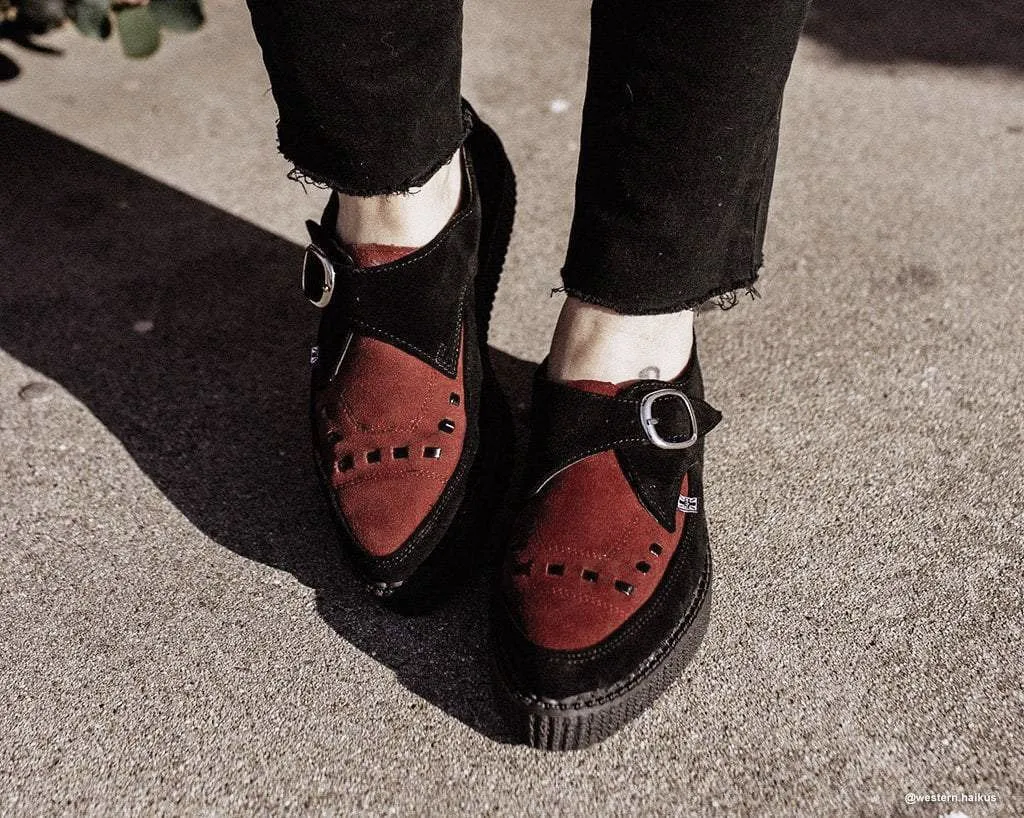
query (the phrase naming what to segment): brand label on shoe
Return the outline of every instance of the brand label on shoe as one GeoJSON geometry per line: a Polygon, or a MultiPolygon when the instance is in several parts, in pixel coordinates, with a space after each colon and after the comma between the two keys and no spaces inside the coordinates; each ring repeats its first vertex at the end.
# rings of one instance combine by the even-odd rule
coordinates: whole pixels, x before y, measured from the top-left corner
{"type": "Polygon", "coordinates": [[[688,514],[695,514],[698,510],[698,498],[683,495],[679,497],[677,505],[678,510],[688,514]]]}
{"type": "Polygon", "coordinates": [[[319,359],[319,346],[312,346],[310,352],[310,365],[315,366],[319,359]]]}

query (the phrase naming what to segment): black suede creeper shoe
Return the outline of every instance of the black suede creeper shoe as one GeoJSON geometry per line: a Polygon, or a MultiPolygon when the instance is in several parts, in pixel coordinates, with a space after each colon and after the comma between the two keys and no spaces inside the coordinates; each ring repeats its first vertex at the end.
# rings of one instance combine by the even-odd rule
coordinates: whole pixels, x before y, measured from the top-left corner
{"type": "Polygon", "coordinates": [[[697,352],[677,382],[643,380],[623,385],[586,381],[558,384],[546,379],[542,365],[535,383],[527,499],[515,525],[494,608],[494,636],[499,693],[521,738],[532,746],[552,750],[578,749],[605,739],[647,708],[674,681],[696,652],[708,624],[712,569],[704,509],[702,466],[704,436],[722,419],[719,412],[705,402],[697,352]]]}
{"type": "Polygon", "coordinates": [[[472,129],[463,149],[464,202],[445,228],[427,245],[386,263],[362,269],[336,239],[337,196],[333,196],[320,224],[312,223],[302,282],[307,297],[323,310],[313,359],[311,417],[317,469],[334,513],[343,548],[359,577],[374,595],[407,609],[426,608],[440,600],[481,563],[491,511],[502,502],[512,448],[512,419],[493,372],[487,342],[491,310],[512,227],[515,198],[515,177],[498,137],[466,106],[472,129]]]}

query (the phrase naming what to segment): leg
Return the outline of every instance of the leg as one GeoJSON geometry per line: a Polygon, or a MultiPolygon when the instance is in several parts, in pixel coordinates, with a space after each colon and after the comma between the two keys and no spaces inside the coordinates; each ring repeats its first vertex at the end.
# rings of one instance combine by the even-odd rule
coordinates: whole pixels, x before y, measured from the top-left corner
{"type": "Polygon", "coordinates": [[[250,0],[252,15],[280,113],[279,140],[282,153],[295,164],[295,177],[334,189],[320,224],[312,223],[303,276],[305,294],[322,310],[313,359],[311,414],[318,467],[349,559],[374,595],[417,606],[452,584],[449,570],[473,563],[456,549],[476,544],[481,492],[496,490],[495,454],[509,448],[488,438],[502,433],[502,424],[492,422],[495,389],[486,348],[487,321],[511,225],[514,180],[498,139],[460,99],[461,0],[250,0]]]}
{"type": "Polygon", "coordinates": [[[658,367],[662,377],[672,378],[688,360],[692,335],[692,308],[711,298],[752,286],[762,263],[762,244],[775,157],[782,95],[807,4],[806,0],[727,0],[678,3],[658,0],[642,5],[597,0],[594,5],[590,63],[573,226],[563,278],[569,296],[552,347],[552,378],[594,377],[615,382],[634,377],[647,366],[658,367]],[[649,343],[652,336],[661,337],[661,345],[649,343]]]}
{"type": "Polygon", "coordinates": [[[558,324],[549,359],[535,382],[532,438],[526,478],[528,497],[502,574],[504,609],[497,619],[500,677],[531,744],[548,749],[573,749],[597,742],[626,724],[671,684],[694,654],[709,620],[712,574],[703,495],[704,438],[722,418],[705,400],[699,363],[692,353],[692,308],[709,298],[752,285],[758,272],[782,95],[807,0],[693,0],[689,2],[594,0],[590,66],[574,220],[563,278],[569,295],[558,324]]]}
{"type": "Polygon", "coordinates": [[[261,46],[280,115],[278,127],[280,151],[295,165],[294,177],[332,188],[340,193],[337,229],[343,243],[415,248],[426,244],[447,223],[459,204],[462,178],[459,163],[450,161],[467,135],[460,98],[461,40],[462,17],[461,0],[357,2],[249,0],[254,28],[261,46]],[[404,195],[413,187],[417,195],[404,195]]]}
{"type": "Polygon", "coordinates": [[[280,116],[278,127],[280,151],[296,166],[296,176],[350,195],[365,196],[402,192],[424,184],[457,150],[466,136],[466,125],[460,101],[462,6],[459,0],[248,0],[254,29],[261,48],[280,116]]]}

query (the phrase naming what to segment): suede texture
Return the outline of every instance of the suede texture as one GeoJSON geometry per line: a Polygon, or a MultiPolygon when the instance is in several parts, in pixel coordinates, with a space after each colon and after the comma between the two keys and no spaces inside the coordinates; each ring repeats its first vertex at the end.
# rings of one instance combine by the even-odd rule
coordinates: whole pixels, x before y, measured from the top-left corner
{"type": "MultiPolygon", "coordinates": [[[[595,0],[573,224],[563,274],[564,287],[574,296],[625,313],[672,312],[754,283],[762,261],[762,247],[774,166],[783,91],[809,0],[699,0],[691,2],[595,0]]],[[[353,0],[248,0],[280,116],[278,131],[282,152],[297,165],[298,176],[361,195],[400,191],[422,183],[455,152],[469,131],[469,116],[459,106],[462,10],[460,0],[397,0],[371,5],[353,0]]]]}
{"type": "MultiPolygon", "coordinates": [[[[624,385],[578,382],[554,388],[541,376],[535,384],[535,402],[543,414],[554,407],[564,415],[534,430],[530,461],[557,464],[566,459],[572,464],[549,474],[542,466],[538,472],[541,482],[519,514],[501,576],[501,592],[494,616],[500,667],[520,694],[546,697],[587,696],[628,681],[696,611],[710,586],[710,568],[701,480],[704,435],[720,420],[720,414],[705,402],[697,352],[677,382],[640,381],[624,385]],[[683,390],[698,411],[698,442],[686,450],[665,451],[636,442],[637,397],[668,385],[683,390]],[[642,498],[645,475],[654,474],[660,482],[672,480],[672,517],[670,526],[642,498]],[[590,434],[577,433],[570,441],[556,434],[574,423],[591,428],[590,434]],[[620,449],[624,444],[635,457],[641,476],[631,475],[620,449]],[[678,506],[680,495],[689,499],[685,514],[678,506]],[[561,452],[554,459],[544,451],[553,447],[561,452]],[[660,460],[664,455],[674,459],[670,469],[660,460]],[[588,447],[573,453],[568,442],[588,447]]],[[[658,420],[663,435],[689,436],[688,422],[669,412],[658,420]]]]}
{"type": "Polygon", "coordinates": [[[357,267],[367,268],[391,263],[409,255],[419,248],[386,244],[372,243],[360,243],[358,244],[346,244],[342,247],[352,258],[357,267]]]}
{"type": "Polygon", "coordinates": [[[491,491],[499,498],[500,471],[494,452],[508,448],[503,424],[495,422],[501,399],[487,355],[486,338],[492,304],[511,229],[515,197],[514,176],[498,137],[467,108],[474,126],[463,153],[464,185],[463,206],[437,238],[406,256],[388,259],[381,248],[341,247],[334,235],[338,200],[332,196],[320,224],[308,223],[315,246],[330,259],[338,281],[321,319],[311,385],[311,414],[314,444],[345,547],[356,573],[378,592],[388,594],[413,579],[433,574],[472,537],[482,499],[491,491]],[[488,429],[481,430],[482,412],[488,419],[488,429]]]}
{"type": "MultiPolygon", "coordinates": [[[[635,498],[613,452],[604,451],[585,460],[555,478],[543,501],[535,499],[525,513],[530,533],[522,549],[512,554],[507,587],[525,634],[535,645],[554,650],[582,650],[607,638],[650,599],[674,553],[678,541],[635,498]]],[[[677,511],[675,529],[682,533],[686,515],[677,511]]],[[[681,492],[687,493],[687,479],[683,477],[681,492]]]]}
{"type": "Polygon", "coordinates": [[[315,398],[319,452],[338,507],[357,545],[375,558],[393,555],[412,535],[433,508],[453,474],[461,455],[466,426],[464,391],[461,366],[454,381],[413,356],[371,337],[354,337],[334,378],[315,398]]]}
{"type": "MultiPolygon", "coordinates": [[[[465,436],[465,415],[461,366],[457,371],[454,385],[442,374],[420,360],[372,337],[353,337],[331,383],[316,396],[317,438],[321,443],[319,451],[338,508],[357,545],[376,558],[392,555],[409,539],[430,512],[455,469],[465,436]]],[[[415,252],[416,248],[371,243],[344,246],[358,268],[369,268],[397,261],[415,252]]]]}
{"type": "MultiPolygon", "coordinates": [[[[648,671],[662,649],[687,628],[705,596],[710,593],[711,563],[705,516],[701,513],[688,515],[675,551],[657,586],[647,602],[604,639],[588,646],[574,649],[555,649],[538,644],[524,628],[524,619],[508,586],[510,578],[503,572],[506,590],[498,599],[493,618],[498,668],[517,695],[530,699],[547,698],[563,701],[594,701],[629,684],[632,680],[648,671]]],[[[594,614],[593,608],[579,604],[573,609],[562,609],[568,621],[560,627],[568,632],[594,614]]],[[[687,476],[687,492],[703,505],[701,469],[698,464],[687,476]]]]}
{"type": "Polygon", "coordinates": [[[472,180],[472,171],[467,157],[465,173],[465,198],[467,202],[432,241],[405,257],[369,268],[359,267],[334,237],[338,198],[332,195],[320,224],[307,222],[312,243],[326,253],[334,266],[335,278],[333,294],[323,313],[319,342],[321,355],[329,360],[340,353],[339,344],[349,328],[397,347],[454,379],[456,373],[466,302],[472,298],[471,285],[477,271],[477,249],[480,231],[479,202],[472,180]]]}
{"type": "Polygon", "coordinates": [[[445,521],[464,493],[464,479],[475,454],[480,365],[474,305],[481,204],[473,176],[472,160],[464,159],[464,205],[435,238],[421,249],[380,245],[343,246],[336,238],[337,196],[332,196],[319,224],[307,223],[313,244],[328,257],[336,275],[333,293],[322,313],[312,383],[311,405],[314,446],[335,508],[363,572],[375,581],[395,580],[413,570],[445,533],[445,521]]]}
{"type": "MultiPolygon", "coordinates": [[[[533,430],[532,448],[529,457],[528,485],[535,492],[560,471],[581,459],[612,448],[618,457],[621,470],[643,505],[667,531],[675,530],[679,484],[685,472],[696,462],[697,448],[665,450],[655,446],[641,424],[640,407],[644,396],[661,389],[680,389],[688,396],[697,421],[696,433],[706,435],[721,420],[721,414],[699,397],[703,390],[698,367],[689,366],[677,382],[647,380],[633,383],[610,394],[603,388],[593,384],[584,384],[584,389],[552,382],[546,378],[546,365],[541,364],[535,378],[531,423],[533,430]]],[[[665,397],[654,402],[652,410],[658,432],[666,440],[688,440],[694,431],[688,411],[680,399],[665,397]]]]}

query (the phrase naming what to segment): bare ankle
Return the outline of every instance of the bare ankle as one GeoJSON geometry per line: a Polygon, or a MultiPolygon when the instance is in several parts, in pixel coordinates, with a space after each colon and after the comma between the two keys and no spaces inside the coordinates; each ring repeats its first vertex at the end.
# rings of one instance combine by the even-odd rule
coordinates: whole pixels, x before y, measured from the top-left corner
{"type": "Polygon", "coordinates": [[[422,186],[403,193],[366,197],[339,194],[339,208],[337,222],[337,233],[342,242],[349,244],[377,244],[407,247],[420,247],[430,242],[444,227],[459,208],[462,194],[462,179],[461,152],[457,152],[453,159],[444,165],[422,186]]]}
{"type": "Polygon", "coordinates": [[[555,381],[594,380],[616,383],[637,379],[672,380],[687,366],[692,349],[694,312],[686,311],[670,314],[634,316],[619,314],[609,309],[586,303],[570,297],[563,306],[554,335],[548,363],[548,376],[555,381]]]}

